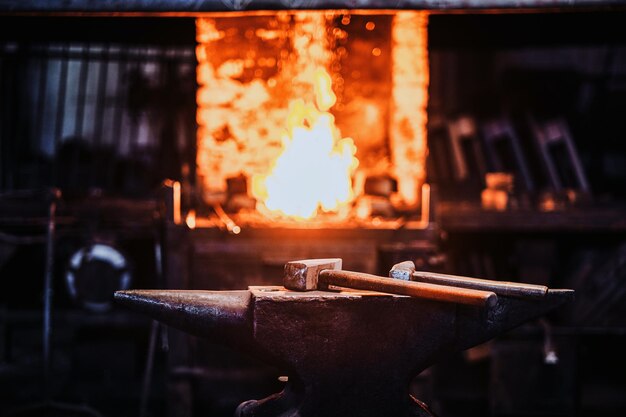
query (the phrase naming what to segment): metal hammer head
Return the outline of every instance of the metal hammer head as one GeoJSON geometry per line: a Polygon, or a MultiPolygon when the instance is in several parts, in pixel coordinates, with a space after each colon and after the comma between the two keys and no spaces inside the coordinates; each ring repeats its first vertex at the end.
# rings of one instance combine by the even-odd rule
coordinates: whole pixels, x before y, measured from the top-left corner
{"type": "Polygon", "coordinates": [[[318,275],[323,270],[341,270],[342,266],[342,259],[338,258],[331,258],[327,259],[312,259],[292,261],[285,264],[284,273],[284,286],[290,290],[301,291],[309,291],[318,289],[318,275]]]}
{"type": "Polygon", "coordinates": [[[411,261],[405,261],[394,265],[389,272],[389,277],[391,278],[403,280],[408,281],[412,281],[412,276],[416,269],[415,264],[411,261]]]}

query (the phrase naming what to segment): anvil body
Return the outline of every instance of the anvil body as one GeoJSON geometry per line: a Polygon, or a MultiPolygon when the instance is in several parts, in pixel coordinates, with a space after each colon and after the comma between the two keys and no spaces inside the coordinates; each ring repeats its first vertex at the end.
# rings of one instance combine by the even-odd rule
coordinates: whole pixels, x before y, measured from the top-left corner
{"type": "Polygon", "coordinates": [[[346,416],[381,417],[430,416],[427,408],[409,395],[409,382],[420,372],[435,362],[440,355],[469,348],[545,313],[573,297],[572,290],[549,290],[545,297],[537,300],[499,297],[497,305],[490,309],[388,294],[355,291],[293,292],[280,287],[251,287],[243,291],[215,291],[141,290],[118,292],[115,298],[122,303],[176,328],[249,353],[275,366],[289,377],[284,391],[262,400],[244,402],[236,411],[237,416],[342,417],[346,416]]]}

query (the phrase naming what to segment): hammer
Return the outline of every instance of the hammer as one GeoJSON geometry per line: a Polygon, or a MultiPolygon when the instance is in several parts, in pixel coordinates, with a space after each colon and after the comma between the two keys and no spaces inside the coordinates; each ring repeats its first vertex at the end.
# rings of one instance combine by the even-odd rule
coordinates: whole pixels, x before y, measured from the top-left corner
{"type": "Polygon", "coordinates": [[[497,302],[497,296],[494,292],[417,282],[391,279],[363,273],[341,270],[342,260],[338,258],[313,259],[293,261],[286,263],[284,271],[284,286],[288,289],[298,291],[327,290],[329,285],[361,290],[367,290],[415,297],[433,300],[485,307],[493,307],[497,302]]]}
{"type": "Polygon", "coordinates": [[[497,295],[521,298],[532,298],[536,299],[543,298],[548,291],[548,287],[544,286],[521,283],[497,281],[473,278],[451,275],[417,271],[412,261],[404,261],[393,266],[389,272],[389,276],[399,280],[449,286],[493,292],[497,295]]]}

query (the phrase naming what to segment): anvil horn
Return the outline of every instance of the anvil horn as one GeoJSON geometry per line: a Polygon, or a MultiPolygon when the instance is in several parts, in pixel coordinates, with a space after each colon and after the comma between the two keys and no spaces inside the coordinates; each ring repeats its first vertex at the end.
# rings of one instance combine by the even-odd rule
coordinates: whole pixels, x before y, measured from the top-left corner
{"type": "Polygon", "coordinates": [[[514,328],[528,321],[539,317],[565,303],[574,300],[574,290],[564,289],[549,289],[544,297],[537,299],[525,299],[505,297],[500,297],[496,306],[489,312],[486,320],[476,320],[475,313],[469,310],[464,314],[460,311],[458,317],[458,324],[457,349],[465,349],[486,341],[496,336],[514,328]]]}
{"type": "Polygon", "coordinates": [[[238,346],[252,344],[251,295],[248,290],[236,291],[146,290],[130,290],[115,292],[115,301],[129,308],[145,314],[157,320],[173,327],[198,336],[209,337],[213,340],[232,346],[238,346]]]}

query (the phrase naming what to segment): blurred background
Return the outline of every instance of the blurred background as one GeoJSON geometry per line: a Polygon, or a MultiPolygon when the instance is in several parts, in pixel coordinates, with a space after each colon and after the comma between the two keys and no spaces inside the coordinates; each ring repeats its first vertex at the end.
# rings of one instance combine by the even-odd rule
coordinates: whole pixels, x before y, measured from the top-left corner
{"type": "MultiPolygon", "coordinates": [[[[0,415],[42,415],[41,404],[54,399],[58,415],[147,416],[230,416],[241,401],[262,398],[282,389],[281,372],[249,357],[178,332],[114,305],[112,292],[128,288],[245,289],[249,285],[281,285],[283,263],[300,258],[342,257],[344,268],[386,276],[393,263],[412,259],[421,270],[576,289],[575,302],[477,348],[446,357],[413,380],[410,391],[441,416],[622,416],[626,411],[626,361],[626,117],[626,11],[606,5],[545,8],[539,0],[534,8],[469,7],[411,11],[339,10],[311,13],[276,1],[277,11],[262,12],[176,13],[176,4],[163,12],[119,13],[113,9],[82,13],[36,5],[29,13],[0,6],[0,415]],[[329,117],[332,123],[325,134],[334,154],[344,161],[329,182],[346,185],[330,198],[323,195],[302,212],[285,204],[314,188],[305,182],[272,188],[279,162],[304,130],[329,117]]],[[[323,177],[309,151],[292,178],[323,177]]]]}

